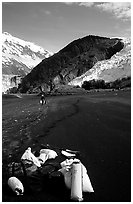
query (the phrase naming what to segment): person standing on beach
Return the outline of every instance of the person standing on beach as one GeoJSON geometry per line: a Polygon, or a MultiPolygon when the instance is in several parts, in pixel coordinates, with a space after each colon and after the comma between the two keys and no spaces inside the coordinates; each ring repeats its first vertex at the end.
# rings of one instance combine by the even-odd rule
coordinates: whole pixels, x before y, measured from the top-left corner
{"type": "Polygon", "coordinates": [[[46,102],[44,94],[42,92],[41,97],[40,103],[43,105],[45,103],[46,105],[46,102]]]}

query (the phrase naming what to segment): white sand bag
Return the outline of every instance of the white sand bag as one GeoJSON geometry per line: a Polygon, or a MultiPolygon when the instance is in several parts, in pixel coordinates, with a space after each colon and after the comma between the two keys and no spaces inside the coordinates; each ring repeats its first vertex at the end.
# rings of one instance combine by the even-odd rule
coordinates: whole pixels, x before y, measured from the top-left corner
{"type": "Polygon", "coordinates": [[[90,179],[87,173],[87,171],[84,165],[82,163],[82,170],[83,184],[83,192],[91,192],[89,193],[94,192],[90,179]]]}
{"type": "Polygon", "coordinates": [[[82,193],[82,167],[81,162],[73,162],[72,167],[72,176],[71,191],[71,199],[77,201],[81,201],[83,200],[82,193]]]}
{"type": "Polygon", "coordinates": [[[16,194],[17,195],[23,195],[24,191],[24,189],[23,185],[20,180],[15,177],[10,177],[8,180],[8,185],[16,194]]]}
{"type": "Polygon", "coordinates": [[[48,149],[41,149],[40,152],[40,154],[45,153],[47,156],[48,154],[48,159],[54,159],[58,156],[56,152],[54,150],[48,149]]]}
{"type": "Polygon", "coordinates": [[[31,151],[31,150],[30,146],[24,153],[21,158],[21,160],[28,160],[33,162],[36,166],[41,167],[41,165],[39,161],[34,155],[31,151]]]}

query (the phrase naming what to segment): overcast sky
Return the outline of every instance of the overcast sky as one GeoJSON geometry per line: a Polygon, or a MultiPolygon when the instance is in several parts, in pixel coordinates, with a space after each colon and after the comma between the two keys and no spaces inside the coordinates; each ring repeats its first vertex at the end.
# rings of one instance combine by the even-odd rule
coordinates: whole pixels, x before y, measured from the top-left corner
{"type": "Polygon", "coordinates": [[[130,37],[131,27],[131,3],[125,2],[118,3],[116,2],[98,3],[88,2],[82,3],[84,2],[69,3],[71,2],[23,2],[3,2],[2,5],[2,32],[8,32],[12,35],[19,38],[36,43],[37,44],[52,52],[56,52],[58,51],[72,41],[79,38],[83,37],[87,35],[93,35],[105,36],[130,37]]]}

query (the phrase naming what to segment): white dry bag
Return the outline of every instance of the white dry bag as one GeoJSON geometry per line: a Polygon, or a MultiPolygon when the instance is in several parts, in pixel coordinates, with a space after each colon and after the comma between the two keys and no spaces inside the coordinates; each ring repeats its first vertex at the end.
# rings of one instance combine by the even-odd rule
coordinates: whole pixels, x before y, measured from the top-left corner
{"type": "Polygon", "coordinates": [[[77,162],[73,162],[72,167],[72,173],[71,188],[71,199],[77,201],[81,201],[83,200],[82,193],[82,167],[81,162],[75,161],[77,162]]]}
{"type": "Polygon", "coordinates": [[[46,159],[54,159],[58,156],[56,152],[54,150],[48,149],[41,149],[40,152],[40,154],[44,154],[43,153],[47,155],[48,158],[46,159]]]}
{"type": "Polygon", "coordinates": [[[33,162],[36,166],[41,167],[41,165],[39,161],[34,155],[31,151],[31,149],[29,146],[28,148],[24,153],[21,158],[21,160],[28,160],[33,162]]]}

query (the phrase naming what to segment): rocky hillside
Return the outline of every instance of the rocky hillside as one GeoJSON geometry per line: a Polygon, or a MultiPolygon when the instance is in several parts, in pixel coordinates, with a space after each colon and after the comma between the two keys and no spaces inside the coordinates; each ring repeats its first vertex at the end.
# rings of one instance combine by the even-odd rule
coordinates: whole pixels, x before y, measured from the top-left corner
{"type": "Polygon", "coordinates": [[[53,87],[64,84],[67,84],[77,77],[81,76],[83,74],[89,70],[99,61],[110,59],[112,56],[124,48],[124,43],[118,38],[112,38],[112,39],[104,37],[94,36],[90,35],[80,39],[78,39],[72,42],[65,47],[57,53],[50,57],[46,59],[45,59],[32,70],[23,80],[20,88],[21,92],[27,92],[31,87],[34,88],[41,85],[44,89],[48,87],[53,87]]]}
{"type": "Polygon", "coordinates": [[[120,41],[124,43],[124,46],[122,50],[113,55],[110,59],[99,61],[88,71],[79,77],[76,78],[69,83],[69,85],[79,86],[83,86],[82,85],[84,81],[88,81],[93,79],[98,80],[103,80],[106,82],[110,82],[126,77],[131,76],[131,40],[129,39],[124,38],[120,41]]]}
{"type": "Polygon", "coordinates": [[[44,59],[51,56],[53,54],[45,50],[41,47],[34,44],[30,42],[25,41],[15,37],[6,32],[5,31],[2,35],[2,65],[3,85],[3,90],[5,90],[9,88],[10,87],[12,87],[11,78],[15,76],[22,77],[23,77],[29,73],[32,69],[44,59]]]}

